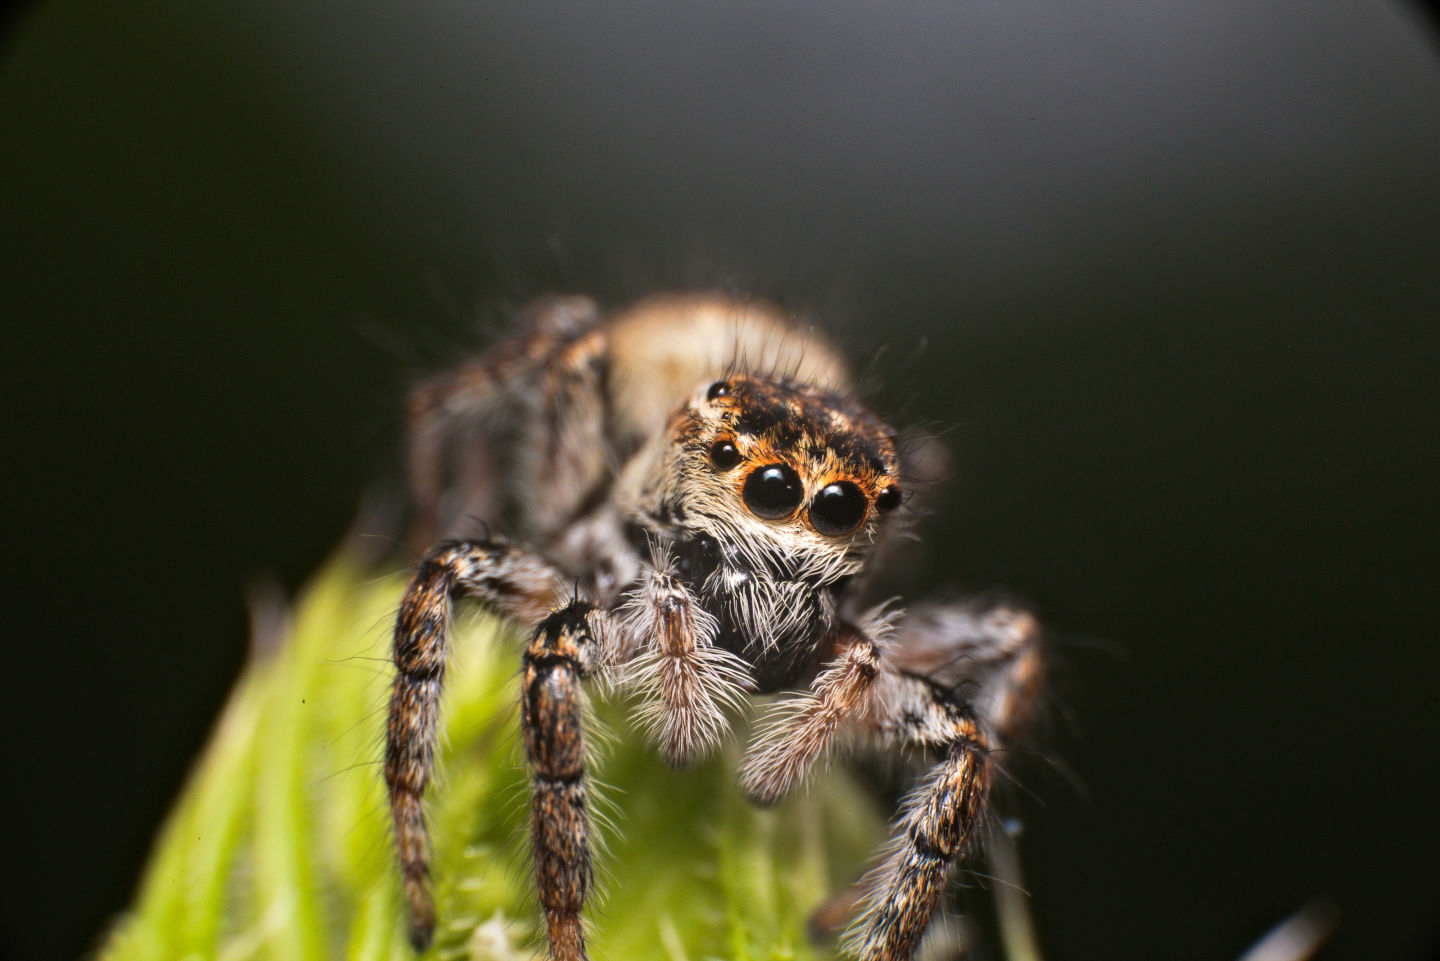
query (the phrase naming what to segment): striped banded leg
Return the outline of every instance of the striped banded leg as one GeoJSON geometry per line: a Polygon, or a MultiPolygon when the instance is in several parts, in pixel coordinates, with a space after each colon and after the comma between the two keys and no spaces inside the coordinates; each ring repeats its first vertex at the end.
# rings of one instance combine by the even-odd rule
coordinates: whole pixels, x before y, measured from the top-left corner
{"type": "Polygon", "coordinates": [[[845,947],[864,961],[909,961],[947,888],[952,866],[974,846],[990,789],[989,746],[980,726],[969,709],[956,701],[949,690],[920,677],[892,675],[887,678],[885,706],[890,718],[881,723],[889,739],[939,750],[941,759],[902,805],[898,833],[880,867],[869,878],[865,907],[845,947]]]}
{"type": "Polygon", "coordinates": [[[538,299],[526,307],[519,318],[522,333],[496,346],[472,362],[419,383],[410,393],[407,416],[407,477],[413,515],[407,537],[415,551],[422,551],[470,517],[493,520],[502,506],[498,498],[500,463],[494,458],[505,434],[502,425],[514,421],[517,407],[531,389],[530,384],[559,348],[595,325],[599,317],[597,304],[585,297],[553,296],[538,299]]]}
{"type": "Polygon", "coordinates": [[[582,711],[582,681],[603,666],[603,644],[598,640],[603,614],[586,602],[578,601],[546,617],[531,639],[524,657],[522,708],[523,737],[532,773],[532,841],[538,892],[545,915],[551,957],[557,961],[585,961],[585,953],[581,913],[592,877],[582,711]]]}
{"type": "Polygon", "coordinates": [[[917,608],[896,624],[886,651],[886,672],[871,703],[875,713],[864,721],[871,735],[894,747],[912,746],[926,749],[941,758],[901,807],[898,834],[881,866],[868,877],[864,909],[847,940],[847,947],[865,961],[906,961],[911,957],[946,889],[953,864],[974,850],[991,786],[989,752],[998,744],[1011,745],[1023,738],[1034,718],[1044,677],[1039,625],[1030,613],[1002,603],[971,601],[958,604],[917,608]],[[968,692],[963,704],[955,692],[962,689],[968,692]]]}
{"type": "Polygon", "coordinates": [[[945,605],[916,606],[896,626],[887,654],[888,660],[898,671],[925,676],[953,689],[966,688],[969,704],[996,741],[1009,747],[1024,740],[1036,715],[1043,688],[1044,664],[1040,625],[1031,613],[1007,603],[977,600],[945,605]]]}
{"type": "Polygon", "coordinates": [[[447,653],[453,596],[476,596],[491,612],[526,623],[536,623],[549,611],[565,587],[559,575],[536,556],[501,543],[465,542],[442,545],[425,558],[401,602],[393,642],[393,659],[396,669],[389,706],[384,767],[405,893],[410,913],[410,940],[417,950],[424,950],[433,939],[435,916],[429,881],[428,839],[421,800],[434,766],[439,703],[447,653]]]}

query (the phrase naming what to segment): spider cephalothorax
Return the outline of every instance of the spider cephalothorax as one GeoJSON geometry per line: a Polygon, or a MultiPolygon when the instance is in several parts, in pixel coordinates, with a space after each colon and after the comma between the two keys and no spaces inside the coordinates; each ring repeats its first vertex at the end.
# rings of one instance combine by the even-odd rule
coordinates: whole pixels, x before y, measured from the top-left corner
{"type": "Polygon", "coordinates": [[[385,766],[415,945],[428,945],[434,925],[421,801],[431,773],[451,597],[465,595],[530,628],[521,695],[524,739],[532,771],[532,827],[536,877],[552,958],[575,961],[585,958],[581,913],[590,885],[589,813],[580,685],[600,675],[638,693],[638,720],[666,759],[679,767],[717,747],[736,709],[752,694],[796,690],[774,722],[760,727],[742,765],[742,784],[756,803],[773,803],[794,788],[841,734],[888,749],[915,748],[934,765],[903,809],[900,834],[866,885],[850,948],[868,961],[906,961],[917,946],[956,862],[973,846],[988,794],[990,749],[1023,731],[1039,686],[1040,666],[1034,619],[1003,605],[974,603],[858,612],[852,590],[904,498],[895,434],[852,396],[844,366],[823,339],[791,325],[771,307],[712,297],[668,297],[604,317],[582,298],[552,298],[532,307],[525,332],[475,363],[420,387],[412,404],[411,483],[420,537],[467,523],[514,524],[524,545],[496,538],[447,541],[428,551],[397,617],[385,766]]]}
{"type": "Polygon", "coordinates": [[[805,384],[736,373],[697,388],[657,438],[653,450],[642,451],[632,464],[638,477],[621,479],[635,499],[628,506],[632,537],[639,531],[672,551],[678,576],[697,593],[703,607],[718,620],[717,646],[741,655],[751,666],[757,688],[765,692],[795,682],[819,642],[833,626],[840,590],[861,568],[879,532],[881,519],[899,505],[898,457],[892,432],[874,416],[840,395],[805,384]]]}

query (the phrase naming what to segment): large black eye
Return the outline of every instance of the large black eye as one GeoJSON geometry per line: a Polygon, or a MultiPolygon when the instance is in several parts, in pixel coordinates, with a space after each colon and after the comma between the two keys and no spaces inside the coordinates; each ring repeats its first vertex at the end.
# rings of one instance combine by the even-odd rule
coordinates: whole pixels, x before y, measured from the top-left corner
{"type": "Polygon", "coordinates": [[[789,466],[776,464],[760,467],[750,474],[743,487],[744,502],[756,516],[766,519],[779,519],[791,515],[799,505],[803,495],[803,489],[798,474],[789,466]]]}
{"type": "Polygon", "coordinates": [[[731,393],[729,385],[726,381],[716,381],[708,388],[706,397],[707,401],[713,401],[720,397],[727,396],[731,393]]]}
{"type": "Polygon", "coordinates": [[[720,471],[729,471],[739,464],[741,457],[739,452],[735,445],[730,440],[717,440],[710,449],[710,458],[715,468],[720,471]]]}
{"type": "Polygon", "coordinates": [[[854,530],[864,519],[868,506],[865,496],[855,484],[845,481],[828,484],[817,493],[811,503],[810,510],[811,523],[819,533],[829,536],[837,536],[854,530]]]}

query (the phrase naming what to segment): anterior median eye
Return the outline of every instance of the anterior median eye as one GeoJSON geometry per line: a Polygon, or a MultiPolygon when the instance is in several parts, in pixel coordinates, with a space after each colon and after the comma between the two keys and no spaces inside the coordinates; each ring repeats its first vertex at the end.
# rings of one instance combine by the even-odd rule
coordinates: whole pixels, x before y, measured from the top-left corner
{"type": "Polygon", "coordinates": [[[812,524],[819,533],[829,536],[836,536],[851,532],[864,520],[868,506],[865,496],[855,484],[845,481],[828,484],[817,493],[811,503],[809,515],[812,524]]]}
{"type": "Polygon", "coordinates": [[[743,498],[746,505],[756,516],[766,519],[779,519],[792,515],[800,503],[803,495],[803,488],[798,474],[791,467],[781,464],[774,464],[758,468],[748,476],[743,489],[743,498]]]}

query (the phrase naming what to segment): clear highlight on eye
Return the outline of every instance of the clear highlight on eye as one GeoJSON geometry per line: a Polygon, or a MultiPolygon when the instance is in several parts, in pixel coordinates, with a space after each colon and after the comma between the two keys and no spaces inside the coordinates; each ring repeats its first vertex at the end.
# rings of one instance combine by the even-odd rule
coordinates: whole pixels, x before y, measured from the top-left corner
{"type": "Polygon", "coordinates": [[[722,439],[715,442],[712,446],[709,453],[712,464],[719,471],[728,471],[739,465],[741,458],[740,453],[732,441],[722,439]]]}
{"type": "Polygon", "coordinates": [[[889,513],[898,507],[901,501],[902,493],[900,485],[891,485],[883,490],[877,495],[875,503],[876,509],[881,513],[889,513]]]}
{"type": "Polygon", "coordinates": [[[790,516],[798,507],[803,496],[803,486],[795,470],[784,464],[772,464],[758,468],[747,478],[743,490],[744,503],[755,515],[764,519],[774,520],[790,516]]]}
{"type": "Polygon", "coordinates": [[[836,536],[848,533],[856,529],[863,521],[868,510],[867,498],[856,485],[847,481],[840,481],[826,485],[817,493],[811,503],[809,514],[812,526],[823,535],[836,536]]]}

